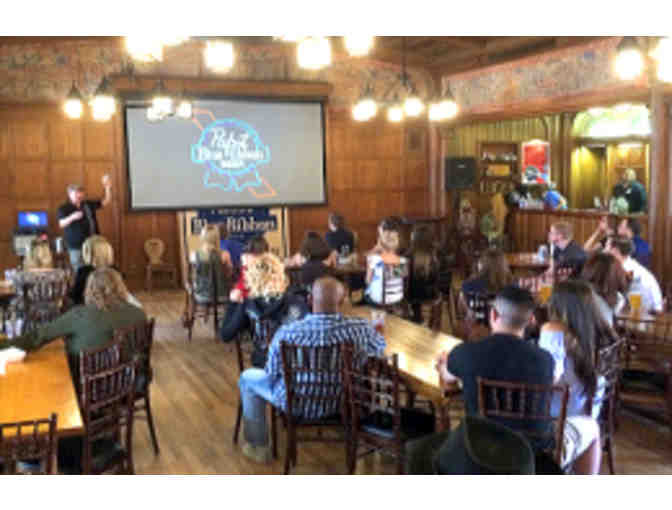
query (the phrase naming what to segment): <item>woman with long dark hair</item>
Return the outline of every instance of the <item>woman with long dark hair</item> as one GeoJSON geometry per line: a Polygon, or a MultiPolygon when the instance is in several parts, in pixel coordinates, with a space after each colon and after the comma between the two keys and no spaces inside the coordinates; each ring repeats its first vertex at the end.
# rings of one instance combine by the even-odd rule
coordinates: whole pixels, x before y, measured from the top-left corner
{"type": "Polygon", "coordinates": [[[594,297],[597,310],[604,321],[613,326],[614,314],[620,310],[625,303],[624,295],[626,295],[630,284],[628,276],[622,266],[613,255],[606,253],[595,253],[588,259],[581,273],[581,279],[591,284],[595,293],[594,297]]]}
{"type": "Polygon", "coordinates": [[[464,281],[462,287],[463,293],[490,293],[495,294],[507,286],[513,283],[514,279],[509,266],[506,256],[502,251],[495,249],[490,249],[482,254],[477,264],[477,274],[471,278],[464,281]]]}
{"type": "Polygon", "coordinates": [[[406,256],[409,260],[410,274],[408,299],[413,309],[413,321],[418,323],[422,322],[421,303],[436,299],[438,291],[437,287],[438,279],[439,263],[432,233],[429,227],[421,225],[415,228],[411,235],[411,244],[406,256]]]}
{"type": "Polygon", "coordinates": [[[599,428],[596,419],[600,411],[604,380],[598,378],[594,362],[596,350],[598,346],[611,340],[611,330],[601,318],[596,309],[593,290],[587,282],[576,280],[569,280],[555,284],[549,303],[549,322],[542,327],[539,346],[551,353],[555,361],[555,382],[568,385],[570,391],[568,404],[563,447],[563,467],[574,461],[574,471],[578,474],[599,474],[601,459],[601,446],[599,436],[599,428]]]}

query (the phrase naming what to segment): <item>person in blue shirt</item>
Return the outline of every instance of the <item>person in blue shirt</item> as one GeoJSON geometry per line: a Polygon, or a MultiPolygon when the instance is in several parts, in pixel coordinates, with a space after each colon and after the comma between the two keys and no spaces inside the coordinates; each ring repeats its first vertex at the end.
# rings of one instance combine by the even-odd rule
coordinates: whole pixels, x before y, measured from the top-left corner
{"type": "MultiPolygon", "coordinates": [[[[243,427],[245,442],[242,448],[243,454],[257,462],[268,462],[270,458],[265,408],[267,401],[280,410],[286,408],[286,390],[283,378],[283,371],[281,355],[281,342],[289,342],[293,344],[305,346],[329,346],[351,340],[357,355],[382,356],[386,345],[384,338],[374,330],[370,322],[362,318],[344,316],[339,312],[346,297],[345,289],[341,283],[332,277],[323,277],[315,281],[312,288],[312,313],[308,314],[302,319],[280,327],[275,334],[269,347],[265,369],[249,368],[240,375],[239,384],[243,410],[243,427]]],[[[306,418],[314,419],[322,417],[329,410],[314,408],[306,418]]]]}
{"type": "Polygon", "coordinates": [[[224,224],[219,224],[220,238],[220,247],[222,251],[223,259],[227,259],[228,263],[233,270],[240,268],[241,262],[241,256],[244,250],[244,245],[240,242],[234,239],[230,239],[228,230],[224,224]]]}
{"type": "Polygon", "coordinates": [[[547,189],[543,195],[543,200],[545,205],[552,210],[562,210],[567,209],[567,200],[557,191],[555,183],[550,183],[547,188],[547,189]]]}
{"type": "Polygon", "coordinates": [[[651,257],[651,249],[649,245],[641,236],[641,223],[635,218],[625,218],[618,224],[617,233],[619,236],[628,238],[633,242],[634,248],[633,258],[637,260],[642,265],[646,267],[650,267],[651,257]]]}

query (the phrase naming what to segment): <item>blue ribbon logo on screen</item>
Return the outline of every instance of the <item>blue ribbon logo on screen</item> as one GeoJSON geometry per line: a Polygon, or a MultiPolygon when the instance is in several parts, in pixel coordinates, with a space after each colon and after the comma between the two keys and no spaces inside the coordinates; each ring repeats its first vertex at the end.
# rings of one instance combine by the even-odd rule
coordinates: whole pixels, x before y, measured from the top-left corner
{"type": "Polygon", "coordinates": [[[218,187],[225,191],[241,192],[247,188],[260,187],[264,185],[257,169],[261,165],[268,164],[271,160],[269,147],[262,142],[256,130],[249,124],[234,118],[213,121],[204,128],[197,143],[191,145],[191,161],[197,164],[205,165],[207,169],[203,178],[205,188],[218,187]]]}

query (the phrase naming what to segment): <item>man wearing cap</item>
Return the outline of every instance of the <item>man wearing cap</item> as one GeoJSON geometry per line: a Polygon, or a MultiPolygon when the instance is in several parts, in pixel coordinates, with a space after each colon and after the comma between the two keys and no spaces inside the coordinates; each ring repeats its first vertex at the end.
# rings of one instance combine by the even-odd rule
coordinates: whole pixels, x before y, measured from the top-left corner
{"type": "Polygon", "coordinates": [[[107,174],[102,177],[102,182],[105,192],[102,200],[85,200],[85,193],[83,187],[77,184],[72,184],[67,187],[68,201],[58,208],[59,225],[64,231],[64,238],[69,254],[71,265],[75,273],[82,265],[81,247],[88,237],[99,234],[99,230],[96,217],[96,210],[107,205],[111,200],[111,178],[107,174]]]}

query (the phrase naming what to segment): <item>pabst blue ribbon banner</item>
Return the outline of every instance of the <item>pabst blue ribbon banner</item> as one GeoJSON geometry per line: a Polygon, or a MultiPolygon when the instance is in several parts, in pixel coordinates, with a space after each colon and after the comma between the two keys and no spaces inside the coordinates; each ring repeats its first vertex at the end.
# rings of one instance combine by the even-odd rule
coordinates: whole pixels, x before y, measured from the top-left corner
{"type": "Polygon", "coordinates": [[[256,207],[254,208],[199,209],[196,216],[192,220],[191,230],[194,235],[198,235],[203,227],[208,224],[221,224],[225,225],[230,237],[245,244],[252,236],[278,230],[278,218],[274,215],[270,214],[270,209],[265,207],[256,207]]]}

